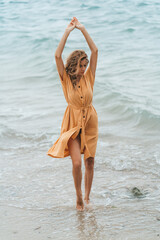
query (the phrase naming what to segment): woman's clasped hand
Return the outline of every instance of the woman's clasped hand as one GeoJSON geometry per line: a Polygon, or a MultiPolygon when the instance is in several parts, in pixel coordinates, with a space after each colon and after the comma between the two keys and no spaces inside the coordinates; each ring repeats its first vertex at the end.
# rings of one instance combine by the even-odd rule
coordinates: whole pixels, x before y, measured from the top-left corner
{"type": "Polygon", "coordinates": [[[66,29],[70,31],[71,31],[75,28],[80,29],[78,30],[82,30],[84,27],[84,25],[80,23],[76,17],[73,17],[71,20],[71,21],[67,27],[66,29]]]}

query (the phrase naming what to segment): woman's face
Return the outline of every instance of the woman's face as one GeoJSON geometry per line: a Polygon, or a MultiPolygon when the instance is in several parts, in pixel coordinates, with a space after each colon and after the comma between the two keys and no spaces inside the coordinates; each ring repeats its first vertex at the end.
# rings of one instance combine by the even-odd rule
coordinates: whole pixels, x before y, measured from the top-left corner
{"type": "Polygon", "coordinates": [[[86,59],[85,59],[81,61],[80,64],[79,68],[78,75],[83,75],[87,67],[88,63],[86,59]]]}

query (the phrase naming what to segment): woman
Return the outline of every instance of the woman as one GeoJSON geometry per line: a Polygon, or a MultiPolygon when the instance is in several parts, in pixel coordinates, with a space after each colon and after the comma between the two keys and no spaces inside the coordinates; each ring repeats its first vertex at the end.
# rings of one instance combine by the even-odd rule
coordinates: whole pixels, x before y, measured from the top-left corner
{"type": "Polygon", "coordinates": [[[72,171],[73,175],[77,198],[77,203],[76,207],[79,211],[84,209],[84,205],[81,188],[82,175],[81,166],[81,154],[84,154],[85,172],[85,195],[84,199],[87,205],[89,202],[89,197],[91,189],[94,169],[94,160],[98,137],[98,119],[96,111],[92,104],[93,90],[97,62],[98,50],[96,46],[83,25],[79,22],[77,18],[73,17],[70,23],[65,30],[65,32],[55,52],[55,57],[57,68],[61,82],[65,98],[68,104],[63,118],[60,137],[48,151],[47,154],[52,157],[57,158],[62,158],[70,155],[72,160],[73,167],[72,171]],[[90,62],[87,71],[86,69],[89,62],[87,55],[83,50],[77,50],[72,52],[67,59],[65,67],[62,58],[62,53],[67,39],[70,33],[75,27],[81,31],[85,38],[91,51],[90,62]]]}

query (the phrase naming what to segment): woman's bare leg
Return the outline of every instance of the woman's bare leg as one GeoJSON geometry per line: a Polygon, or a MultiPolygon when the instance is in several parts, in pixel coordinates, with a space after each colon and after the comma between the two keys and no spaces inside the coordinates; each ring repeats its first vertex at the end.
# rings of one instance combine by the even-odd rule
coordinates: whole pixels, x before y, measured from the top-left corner
{"type": "Polygon", "coordinates": [[[84,199],[87,204],[89,203],[89,196],[91,189],[93,179],[94,171],[94,159],[95,158],[92,157],[88,158],[84,161],[85,165],[85,195],[84,199]]]}
{"type": "Polygon", "coordinates": [[[73,167],[72,172],[74,180],[74,184],[76,189],[77,200],[77,204],[76,208],[79,210],[83,210],[84,209],[84,205],[83,200],[81,188],[82,177],[81,164],[81,157],[80,140],[80,136],[78,135],[79,136],[75,139],[73,140],[71,137],[68,143],[68,146],[70,154],[72,161],[73,167]]]}

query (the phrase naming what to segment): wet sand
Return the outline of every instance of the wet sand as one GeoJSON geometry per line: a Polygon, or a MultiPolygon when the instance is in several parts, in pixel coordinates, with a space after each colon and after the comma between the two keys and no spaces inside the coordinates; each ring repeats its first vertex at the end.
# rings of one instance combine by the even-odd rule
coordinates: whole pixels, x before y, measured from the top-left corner
{"type": "Polygon", "coordinates": [[[91,205],[82,212],[77,211],[74,206],[64,206],[58,207],[56,206],[49,210],[20,209],[20,208],[5,206],[1,206],[0,212],[1,216],[0,235],[0,240],[29,240],[27,239],[38,240],[52,239],[56,240],[67,239],[93,240],[110,239],[116,240],[125,239],[149,240],[160,239],[160,231],[156,230],[160,228],[160,216],[157,215],[155,211],[138,210],[137,212],[131,208],[126,209],[114,206],[97,206],[92,203],[92,207],[91,205]]]}

